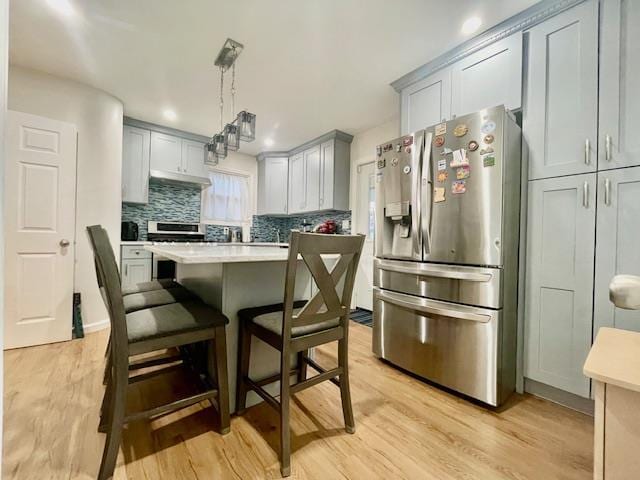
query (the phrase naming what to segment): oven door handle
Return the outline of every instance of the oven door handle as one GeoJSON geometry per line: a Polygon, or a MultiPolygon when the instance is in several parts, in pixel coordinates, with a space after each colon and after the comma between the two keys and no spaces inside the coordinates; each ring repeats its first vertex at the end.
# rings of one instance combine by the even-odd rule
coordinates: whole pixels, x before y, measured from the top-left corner
{"type": "Polygon", "coordinates": [[[476,282],[489,282],[494,276],[490,273],[464,272],[462,271],[445,271],[438,269],[431,269],[425,266],[421,266],[420,268],[388,264],[381,262],[378,269],[393,272],[411,274],[426,277],[434,277],[461,280],[476,282]]]}
{"type": "Polygon", "coordinates": [[[414,310],[423,313],[439,315],[447,317],[484,323],[488,323],[491,319],[491,315],[472,313],[443,307],[439,305],[435,305],[430,301],[426,299],[408,299],[406,295],[400,295],[378,289],[374,289],[375,295],[381,300],[396,305],[400,307],[414,310]]]}

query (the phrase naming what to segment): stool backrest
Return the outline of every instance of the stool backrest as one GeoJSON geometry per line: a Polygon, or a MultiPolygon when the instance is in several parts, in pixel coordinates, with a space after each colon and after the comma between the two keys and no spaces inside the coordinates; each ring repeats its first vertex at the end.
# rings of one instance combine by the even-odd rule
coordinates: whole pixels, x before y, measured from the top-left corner
{"type": "Polygon", "coordinates": [[[87,226],[87,232],[94,255],[97,279],[99,288],[103,291],[103,297],[108,311],[111,327],[112,348],[119,352],[124,351],[128,348],[128,339],[125,312],[118,268],[114,253],[106,230],[99,225],[87,226]]]}
{"type": "Polygon", "coordinates": [[[333,319],[340,318],[342,326],[346,328],[349,316],[351,300],[356,272],[365,238],[365,235],[333,235],[291,232],[285,286],[282,339],[287,341],[291,336],[291,328],[311,325],[333,319]],[[293,311],[298,255],[302,257],[317,287],[318,291],[295,316],[293,311]],[[334,255],[338,257],[333,267],[329,272],[320,255],[334,255]],[[341,292],[339,287],[342,281],[341,292]]]}

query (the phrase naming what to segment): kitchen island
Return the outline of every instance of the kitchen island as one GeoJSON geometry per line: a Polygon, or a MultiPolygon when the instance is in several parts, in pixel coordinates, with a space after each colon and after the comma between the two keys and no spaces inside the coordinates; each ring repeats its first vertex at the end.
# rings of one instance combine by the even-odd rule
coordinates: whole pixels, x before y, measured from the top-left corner
{"type": "MultiPolygon", "coordinates": [[[[202,300],[223,312],[230,319],[226,330],[228,358],[230,405],[231,411],[235,412],[235,400],[239,321],[236,313],[243,308],[282,303],[284,294],[285,271],[289,253],[288,249],[276,246],[219,245],[203,244],[156,244],[143,247],[156,255],[176,261],[176,277],[181,284],[198,295],[202,300]]],[[[279,352],[253,337],[250,371],[251,378],[263,378],[279,372],[279,352]]],[[[303,261],[299,260],[296,282],[296,300],[310,298],[312,291],[312,282],[310,274],[303,261]]],[[[263,401],[254,392],[250,392],[247,398],[247,406],[263,401]]],[[[267,389],[270,393],[277,394],[278,386],[276,382],[267,389]]]]}

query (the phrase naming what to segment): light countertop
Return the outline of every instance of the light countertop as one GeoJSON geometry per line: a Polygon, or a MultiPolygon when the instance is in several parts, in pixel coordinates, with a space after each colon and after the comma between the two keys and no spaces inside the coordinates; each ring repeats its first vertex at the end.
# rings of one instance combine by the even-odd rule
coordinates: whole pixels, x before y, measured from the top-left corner
{"type": "Polygon", "coordinates": [[[124,240],[119,243],[123,246],[136,246],[149,245],[153,242],[147,241],[124,241],[124,240]]]}
{"type": "Polygon", "coordinates": [[[157,245],[145,245],[145,249],[157,255],[185,264],[212,263],[262,262],[269,261],[287,261],[289,253],[288,249],[272,244],[261,245],[257,244],[187,244],[157,245]]]}
{"type": "Polygon", "coordinates": [[[640,392],[640,333],[618,329],[603,327],[598,332],[597,336],[584,365],[584,374],[589,377],[601,382],[610,384],[633,391],[640,392]]]}

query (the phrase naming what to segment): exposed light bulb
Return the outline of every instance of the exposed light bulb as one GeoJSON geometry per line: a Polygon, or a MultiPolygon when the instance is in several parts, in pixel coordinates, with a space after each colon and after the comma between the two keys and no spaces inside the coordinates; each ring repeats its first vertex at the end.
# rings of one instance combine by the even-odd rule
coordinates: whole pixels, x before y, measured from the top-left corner
{"type": "Polygon", "coordinates": [[[462,33],[466,35],[472,34],[478,30],[482,24],[482,20],[478,17],[471,17],[464,22],[461,29],[462,33]]]}

